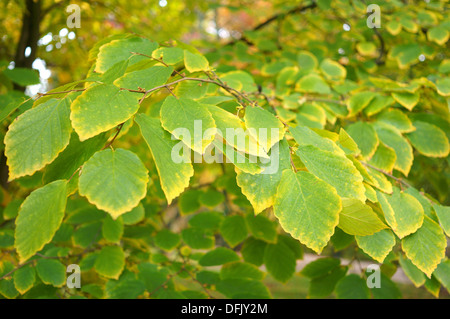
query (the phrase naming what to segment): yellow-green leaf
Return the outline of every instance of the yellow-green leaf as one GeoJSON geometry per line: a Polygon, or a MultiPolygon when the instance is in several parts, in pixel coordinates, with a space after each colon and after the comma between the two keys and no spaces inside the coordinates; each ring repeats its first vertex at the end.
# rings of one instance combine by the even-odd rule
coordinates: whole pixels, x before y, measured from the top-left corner
{"type": "Polygon", "coordinates": [[[83,141],[97,135],[102,132],[109,130],[126,121],[139,110],[139,100],[143,94],[130,92],[126,90],[121,90],[117,87],[111,84],[100,84],[89,88],[74,100],[71,105],[71,118],[72,124],[81,141],[83,141]]]}
{"type": "Polygon", "coordinates": [[[414,233],[402,239],[402,249],[415,266],[416,266],[430,278],[433,272],[445,256],[445,250],[447,245],[447,241],[442,229],[439,225],[425,215],[423,222],[423,225],[414,233]]]}
{"type": "Polygon", "coordinates": [[[164,131],[159,120],[152,118],[139,112],[135,119],[139,126],[143,137],[149,147],[156,165],[160,179],[162,188],[169,204],[189,185],[189,181],[194,172],[192,165],[186,155],[190,156],[190,154],[183,154],[185,161],[175,162],[171,156],[174,148],[179,142],[172,140],[169,133],[164,131]]]}
{"type": "Polygon", "coordinates": [[[288,169],[283,171],[282,179],[279,185],[274,206],[274,214],[278,218],[283,229],[304,244],[318,253],[324,248],[333,234],[339,220],[339,212],[341,209],[341,201],[334,188],[307,172],[302,172],[294,173],[292,170],[288,169]]]}
{"type": "Polygon", "coordinates": [[[16,221],[15,246],[21,262],[25,261],[43,248],[46,244],[50,242],[60,226],[63,219],[67,200],[67,181],[63,180],[58,180],[34,191],[27,197],[21,206],[16,221]]]}
{"type": "Polygon", "coordinates": [[[55,99],[51,99],[27,111],[17,118],[10,126],[5,136],[5,153],[9,170],[9,179],[12,180],[25,175],[31,175],[35,172],[54,160],[60,152],[64,150],[69,143],[72,128],[70,124],[70,110],[69,106],[70,100],[66,98],[61,100],[55,99]]]}
{"type": "Polygon", "coordinates": [[[387,227],[378,217],[371,207],[356,199],[342,199],[342,209],[339,215],[339,222],[338,227],[348,234],[352,235],[365,236],[372,235],[387,227]]]}
{"type": "Polygon", "coordinates": [[[106,211],[115,219],[124,213],[129,211],[138,205],[141,199],[145,197],[147,191],[148,175],[147,170],[137,155],[130,151],[122,149],[106,149],[96,153],[83,165],[82,173],[79,179],[79,191],[80,195],[84,196],[98,208],[106,211]]]}

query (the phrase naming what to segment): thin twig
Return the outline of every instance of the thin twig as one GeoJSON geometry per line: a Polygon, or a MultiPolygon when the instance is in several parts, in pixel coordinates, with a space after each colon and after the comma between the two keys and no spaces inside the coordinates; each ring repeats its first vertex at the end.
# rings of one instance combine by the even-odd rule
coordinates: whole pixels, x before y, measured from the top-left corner
{"type": "Polygon", "coordinates": [[[102,150],[103,150],[111,146],[119,134],[124,124],[125,123],[122,123],[118,125],[116,134],[114,136],[111,141],[104,146],[102,150]]]}
{"type": "Polygon", "coordinates": [[[408,187],[414,187],[400,178],[396,177],[389,173],[368,163],[361,161],[360,161],[363,165],[373,169],[384,174],[385,175],[395,180],[395,181],[408,187]]]}

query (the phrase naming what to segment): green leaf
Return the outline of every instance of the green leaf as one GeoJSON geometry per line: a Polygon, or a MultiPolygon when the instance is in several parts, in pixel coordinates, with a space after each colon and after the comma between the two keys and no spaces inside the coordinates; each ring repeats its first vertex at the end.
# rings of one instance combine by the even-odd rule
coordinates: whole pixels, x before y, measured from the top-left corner
{"type": "Polygon", "coordinates": [[[449,142],[444,132],[436,126],[425,122],[419,121],[413,121],[413,124],[416,130],[406,135],[413,146],[422,154],[429,157],[444,157],[448,156],[450,147],[449,146],[449,142]]]}
{"type": "Polygon", "coordinates": [[[15,246],[21,262],[25,261],[43,248],[46,244],[50,242],[60,226],[64,216],[67,198],[67,181],[63,180],[58,180],[34,191],[26,198],[21,207],[16,221],[15,246]]]}
{"type": "Polygon", "coordinates": [[[14,285],[18,292],[19,291],[21,295],[25,293],[32,288],[34,284],[36,279],[36,275],[35,268],[29,265],[27,265],[23,267],[14,272],[13,278],[14,280],[14,285]]]}
{"type": "Polygon", "coordinates": [[[290,167],[290,160],[289,147],[285,139],[272,147],[270,156],[270,162],[260,165],[263,167],[263,171],[259,174],[252,175],[238,170],[236,180],[243,193],[253,206],[255,214],[258,214],[274,204],[277,191],[277,187],[281,179],[282,171],[290,167]]]}
{"type": "Polygon", "coordinates": [[[43,259],[39,259],[36,265],[36,271],[43,283],[57,287],[62,287],[66,282],[66,268],[60,261],[53,259],[47,259],[41,258],[43,259]]]}
{"type": "Polygon", "coordinates": [[[395,129],[389,127],[385,127],[377,125],[375,127],[379,140],[386,145],[391,148],[395,151],[396,157],[394,168],[400,171],[406,176],[408,175],[413,163],[413,151],[411,146],[405,138],[395,129]]]}
{"type": "Polygon", "coordinates": [[[375,299],[400,299],[402,298],[402,294],[401,292],[395,283],[384,274],[380,272],[380,287],[378,288],[372,288],[371,291],[375,299]]]}
{"type": "Polygon", "coordinates": [[[225,196],[220,192],[216,190],[212,189],[208,189],[200,195],[199,200],[201,204],[210,208],[213,208],[225,201],[225,196]]]}
{"type": "Polygon", "coordinates": [[[429,41],[432,41],[442,46],[443,45],[448,41],[450,34],[448,30],[443,26],[438,26],[429,29],[427,35],[429,41]]]}
{"type": "Polygon", "coordinates": [[[118,62],[129,59],[129,66],[143,60],[148,59],[148,57],[133,54],[133,52],[149,55],[157,48],[157,43],[138,37],[131,37],[133,38],[121,39],[117,39],[101,46],[98,55],[95,68],[95,71],[102,73],[106,71],[118,62]]]}
{"type": "Polygon", "coordinates": [[[336,288],[336,295],[338,299],[369,299],[370,295],[369,290],[366,283],[364,279],[355,274],[350,274],[343,278],[337,283],[336,288]]]}
{"type": "Polygon", "coordinates": [[[224,247],[219,247],[209,252],[208,252],[200,258],[199,263],[200,265],[205,267],[208,266],[216,266],[225,264],[231,262],[237,261],[239,260],[239,256],[232,250],[224,247]]]}
{"type": "Polygon", "coordinates": [[[377,116],[377,121],[390,125],[394,127],[399,131],[403,133],[411,132],[415,130],[415,128],[412,124],[412,123],[409,119],[403,112],[398,109],[390,109],[384,111],[377,116]]]}
{"type": "Polygon", "coordinates": [[[209,68],[209,64],[207,59],[203,56],[199,54],[189,52],[188,50],[184,50],[184,63],[187,70],[191,73],[201,71],[207,71],[209,68]]]}
{"type": "Polygon", "coordinates": [[[163,249],[168,251],[172,250],[177,247],[180,242],[180,237],[178,234],[174,233],[167,229],[162,229],[164,230],[159,231],[154,238],[155,244],[159,247],[163,249]]]}
{"type": "Polygon", "coordinates": [[[118,279],[124,268],[125,264],[125,255],[121,247],[117,246],[104,246],[101,250],[96,259],[94,267],[98,274],[107,278],[118,279]]]}
{"type": "Polygon", "coordinates": [[[400,104],[410,111],[416,106],[419,101],[420,97],[421,96],[417,93],[399,92],[392,92],[392,97],[400,104]]]}
{"type": "Polygon", "coordinates": [[[342,209],[339,215],[339,222],[338,227],[347,233],[351,235],[365,236],[372,235],[387,227],[378,217],[376,213],[367,205],[358,200],[354,199],[342,199],[342,209]]]}
{"type": "Polygon", "coordinates": [[[161,108],[161,123],[164,129],[172,133],[176,138],[181,140],[186,145],[198,153],[203,154],[206,148],[212,141],[217,131],[214,119],[206,106],[199,103],[193,100],[185,98],[176,98],[172,96],[168,96],[165,100],[161,108]]]}
{"type": "Polygon", "coordinates": [[[417,288],[421,286],[425,283],[426,279],[426,277],[424,273],[420,270],[408,259],[400,255],[399,258],[399,263],[403,270],[405,274],[417,288]]]}
{"type": "Polygon", "coordinates": [[[114,66],[109,69],[102,75],[101,76],[101,82],[105,83],[106,84],[112,84],[115,80],[124,75],[127,69],[129,60],[125,60],[123,61],[117,62],[114,66]]]}
{"type": "Polygon", "coordinates": [[[273,278],[283,283],[285,283],[294,275],[296,267],[296,260],[295,256],[293,252],[287,245],[282,242],[279,242],[275,244],[268,244],[265,249],[264,256],[264,263],[266,267],[268,272],[271,274],[273,278]]]}
{"type": "Polygon", "coordinates": [[[243,278],[236,279],[225,279],[220,281],[217,285],[217,290],[224,295],[229,298],[234,299],[266,299],[271,297],[269,291],[265,285],[259,281],[248,279],[241,279],[243,278]]]}
{"type": "Polygon", "coordinates": [[[81,226],[74,232],[72,238],[74,245],[82,248],[86,248],[95,243],[99,240],[99,234],[101,234],[102,222],[93,222],[81,226]]]}
{"type": "Polygon", "coordinates": [[[311,52],[305,51],[299,51],[297,55],[297,60],[299,65],[301,69],[306,70],[311,70],[317,68],[319,64],[318,63],[317,59],[311,52]]]}
{"type": "Polygon", "coordinates": [[[406,237],[402,241],[402,249],[415,266],[416,266],[430,278],[437,266],[445,256],[445,251],[447,244],[446,238],[441,228],[436,223],[426,216],[424,216],[423,225],[414,233],[406,237]]]}
{"type": "Polygon", "coordinates": [[[84,164],[94,153],[102,149],[107,140],[107,134],[101,134],[85,141],[81,142],[76,133],[73,132],[68,146],[58,156],[54,161],[45,168],[43,179],[44,183],[48,183],[60,179],[70,179],[78,168],[84,164]]]}
{"type": "Polygon", "coordinates": [[[250,74],[244,71],[239,70],[237,71],[232,71],[220,76],[220,79],[230,87],[240,91],[248,93],[256,91],[257,87],[253,78],[250,74]]]}
{"type": "Polygon", "coordinates": [[[71,105],[71,113],[70,117],[73,127],[77,133],[81,141],[86,140],[101,133],[111,129],[131,118],[132,115],[136,113],[139,108],[139,100],[143,94],[122,90],[115,86],[110,84],[101,84],[90,87],[75,99],[71,105]]]}
{"type": "Polygon", "coordinates": [[[145,292],[145,286],[143,282],[139,280],[129,278],[121,279],[117,282],[112,280],[108,281],[105,287],[105,295],[107,299],[136,299],[145,292]]]}
{"type": "Polygon", "coordinates": [[[213,235],[209,232],[199,228],[191,227],[193,228],[189,228],[183,229],[181,235],[184,242],[189,246],[194,249],[210,249],[214,246],[215,240],[213,235]]]}
{"type": "Polygon", "coordinates": [[[436,89],[439,95],[447,97],[450,96],[450,77],[446,77],[444,78],[438,79],[436,82],[436,89]]]}
{"type": "Polygon", "coordinates": [[[442,285],[450,292],[450,260],[446,259],[446,260],[440,263],[437,267],[433,274],[442,285]]]}
{"type": "Polygon", "coordinates": [[[298,91],[305,93],[309,93],[330,94],[331,90],[327,83],[324,81],[322,77],[316,74],[312,73],[309,74],[305,76],[304,76],[297,82],[296,87],[298,91]]]}
{"type": "Polygon", "coordinates": [[[396,243],[395,237],[391,230],[387,229],[384,229],[371,235],[365,236],[356,236],[356,241],[359,247],[367,254],[374,259],[380,263],[382,263],[393,248],[396,243]]]}
{"type": "Polygon", "coordinates": [[[245,110],[245,124],[251,136],[262,146],[264,151],[268,153],[272,146],[276,143],[280,141],[284,136],[285,130],[284,126],[274,115],[267,111],[261,108],[255,107],[247,107],[245,110]]]}
{"type": "Polygon", "coordinates": [[[121,218],[115,219],[117,220],[112,219],[112,217],[108,215],[103,221],[102,230],[102,234],[103,238],[112,243],[119,243],[124,231],[124,226],[123,222],[121,218]]]}
{"type": "Polygon", "coordinates": [[[184,57],[184,53],[182,49],[177,47],[160,47],[152,52],[152,57],[156,59],[162,59],[164,63],[168,64],[169,65],[173,65],[183,61],[184,57]]]}
{"type": "Polygon", "coordinates": [[[190,226],[195,227],[206,229],[209,229],[214,231],[218,229],[224,219],[224,217],[223,213],[215,212],[204,212],[197,214],[191,218],[188,222],[190,226]]]}
{"type": "Polygon", "coordinates": [[[246,217],[246,223],[250,232],[254,238],[263,240],[269,243],[275,243],[277,240],[277,235],[276,224],[272,221],[262,215],[255,215],[250,213],[246,217]]]}
{"type": "Polygon", "coordinates": [[[367,116],[371,116],[378,113],[384,109],[391,105],[395,102],[393,98],[390,96],[386,96],[379,94],[378,93],[364,109],[363,111],[367,116]]]}
{"type": "Polygon", "coordinates": [[[29,175],[42,168],[47,164],[52,162],[65,147],[69,144],[70,134],[72,130],[69,118],[70,111],[69,106],[69,99],[51,99],[46,102],[38,106],[27,111],[17,118],[10,126],[5,136],[5,153],[9,170],[9,179],[12,180],[22,176],[29,175]]]}
{"type": "Polygon", "coordinates": [[[6,220],[10,220],[16,218],[18,214],[20,207],[22,204],[24,200],[22,199],[15,199],[11,201],[10,201],[3,211],[3,218],[6,220]]]}
{"type": "Polygon", "coordinates": [[[335,81],[338,81],[345,78],[347,74],[347,72],[345,68],[340,64],[339,63],[327,58],[327,59],[322,60],[321,64],[320,65],[320,69],[327,79],[335,81]]]}
{"type": "MultiPolygon", "coordinates": [[[[226,163],[233,163],[239,170],[249,174],[254,175],[260,173],[262,170],[261,166],[258,164],[256,158],[252,158],[251,156],[247,157],[243,152],[237,151],[231,146],[216,139],[211,143],[214,145],[214,149],[216,156],[221,154],[226,157],[226,163]]],[[[218,158],[224,162],[223,158],[218,158]]]]}
{"type": "Polygon", "coordinates": [[[348,133],[341,127],[340,131],[339,132],[339,139],[338,143],[341,147],[346,153],[347,154],[352,154],[357,155],[361,152],[358,147],[356,143],[348,133]]]}
{"type": "Polygon", "coordinates": [[[349,159],[342,155],[319,149],[311,145],[299,146],[297,153],[308,170],[317,177],[334,187],[340,196],[358,199],[365,202],[365,190],[362,176],[349,159]]]}
{"type": "Polygon", "coordinates": [[[248,130],[245,130],[245,125],[243,121],[241,121],[239,117],[215,105],[207,105],[208,109],[213,116],[217,129],[217,134],[223,138],[228,144],[236,148],[236,150],[252,155],[268,158],[267,154],[253,137],[250,135],[248,130]]]}
{"type": "Polygon", "coordinates": [[[138,206],[134,208],[129,212],[122,215],[123,224],[126,225],[133,225],[138,223],[144,219],[145,217],[145,210],[142,204],[139,204],[138,206]]]}
{"type": "Polygon", "coordinates": [[[443,206],[435,204],[433,204],[433,208],[439,220],[439,222],[446,234],[450,237],[450,207],[448,206],[443,206]]]}
{"type": "Polygon", "coordinates": [[[294,254],[295,259],[303,259],[303,250],[302,246],[300,242],[289,235],[285,234],[281,235],[278,235],[277,243],[282,243],[288,246],[294,254]]]}
{"type": "Polygon", "coordinates": [[[334,230],[338,223],[339,213],[341,209],[341,201],[334,188],[310,174],[306,172],[301,172],[295,173],[290,170],[285,170],[278,189],[276,200],[274,206],[274,214],[278,218],[283,229],[304,244],[318,253],[324,248],[333,234],[334,230]]]}
{"type": "Polygon", "coordinates": [[[347,103],[348,111],[349,109],[350,114],[356,114],[361,111],[369,105],[369,104],[376,95],[374,92],[367,91],[364,91],[356,93],[350,97],[347,103]]]}
{"type": "Polygon", "coordinates": [[[419,201],[409,194],[401,192],[395,187],[393,195],[386,195],[380,192],[377,192],[377,197],[382,208],[386,221],[388,224],[399,238],[403,238],[413,233],[422,226],[424,215],[424,211],[422,206],[419,201]]]}
{"type": "Polygon", "coordinates": [[[13,69],[4,69],[2,73],[4,75],[10,80],[15,83],[19,85],[24,87],[29,85],[38,84],[40,83],[39,73],[36,70],[28,68],[17,67],[13,69]]]}
{"type": "Polygon", "coordinates": [[[328,275],[336,268],[340,266],[340,260],[335,258],[327,257],[323,258],[320,258],[309,263],[303,268],[300,274],[308,278],[313,279],[328,275]]]}
{"type": "Polygon", "coordinates": [[[198,100],[202,98],[207,94],[209,86],[214,84],[203,83],[198,81],[181,81],[183,82],[178,83],[175,90],[174,89],[174,94],[178,97],[193,99],[194,100],[198,100]]]}
{"type": "Polygon", "coordinates": [[[232,216],[227,216],[222,222],[220,226],[220,232],[222,236],[229,246],[233,248],[246,239],[248,235],[247,225],[243,216],[239,215],[234,215],[232,216]]]}
{"type": "Polygon", "coordinates": [[[376,56],[377,52],[377,48],[375,44],[372,42],[359,42],[356,46],[357,51],[363,56],[372,57],[376,56]]]}
{"type": "Polygon", "coordinates": [[[350,245],[355,242],[355,236],[349,235],[337,227],[336,229],[335,227],[335,232],[333,235],[330,240],[336,252],[340,251],[346,248],[350,245]]]}
{"type": "Polygon", "coordinates": [[[247,279],[262,280],[265,274],[257,267],[252,264],[247,263],[243,262],[231,262],[223,265],[220,271],[220,277],[222,280],[229,279],[247,279]]]}
{"type": "Polygon", "coordinates": [[[322,150],[333,152],[337,154],[345,154],[331,139],[321,136],[314,131],[307,127],[301,126],[296,126],[298,127],[288,129],[294,138],[297,143],[302,146],[312,145],[322,150]]]}
{"type": "Polygon", "coordinates": [[[170,77],[174,69],[171,67],[161,66],[157,65],[149,68],[128,73],[114,81],[114,85],[122,88],[133,89],[137,90],[139,87],[148,90],[156,87],[165,84],[170,77]]]}
{"type": "Polygon", "coordinates": [[[329,273],[323,276],[312,279],[310,283],[308,294],[308,298],[321,298],[329,296],[334,290],[336,286],[340,279],[344,277],[347,271],[347,267],[337,267],[332,269],[329,273]]]}
{"type": "Polygon", "coordinates": [[[162,188],[169,204],[189,185],[190,176],[193,176],[194,172],[191,162],[183,162],[177,163],[172,160],[172,152],[175,146],[178,142],[172,140],[169,133],[163,130],[159,120],[151,118],[145,114],[139,113],[135,119],[139,126],[142,134],[149,147],[156,165],[160,179],[162,188]]]}
{"type": "Polygon", "coordinates": [[[243,257],[245,261],[253,264],[257,266],[261,266],[263,263],[265,247],[266,247],[267,243],[261,240],[256,239],[252,237],[250,237],[243,243],[241,251],[243,257]]]}
{"type": "Polygon", "coordinates": [[[439,296],[441,285],[434,275],[433,274],[431,278],[426,278],[425,284],[424,286],[428,292],[429,292],[434,296],[437,298],[439,298],[439,296]]]}
{"type": "Polygon", "coordinates": [[[380,142],[375,153],[370,160],[369,163],[370,164],[380,169],[387,172],[392,172],[393,169],[396,162],[397,156],[393,148],[390,147],[385,145],[384,143],[380,142]]]}
{"type": "MultiPolygon", "coordinates": [[[[202,191],[195,189],[188,189],[180,195],[178,202],[178,206],[182,215],[185,215],[193,213],[200,209],[201,205],[199,201],[199,198],[202,193],[202,191]]],[[[192,176],[193,174],[193,168],[192,170],[192,176]]],[[[163,184],[162,180],[160,184],[163,184]]],[[[161,161],[161,163],[165,163],[163,162],[161,161]]],[[[180,190],[180,192],[182,191],[184,190],[180,190]]]]}
{"type": "Polygon", "coordinates": [[[147,191],[148,173],[138,156],[130,151],[122,149],[106,149],[96,153],[84,164],[79,181],[79,193],[100,209],[107,211],[114,219],[136,207],[145,196],[147,191]]]}

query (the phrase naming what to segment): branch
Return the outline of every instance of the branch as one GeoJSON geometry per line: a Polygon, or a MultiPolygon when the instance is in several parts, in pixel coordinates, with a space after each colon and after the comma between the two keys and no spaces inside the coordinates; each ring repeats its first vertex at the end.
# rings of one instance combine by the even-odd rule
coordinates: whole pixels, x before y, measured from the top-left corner
{"type": "MultiPolygon", "coordinates": [[[[290,15],[291,15],[303,12],[307,10],[315,8],[317,5],[315,1],[312,2],[312,3],[306,6],[302,5],[294,8],[286,12],[276,14],[268,18],[268,19],[261,23],[255,26],[251,31],[257,31],[269,25],[273,22],[278,20],[279,19],[283,19],[290,15]]],[[[248,43],[249,44],[253,44],[243,36],[241,36],[241,37],[231,41],[226,44],[227,45],[232,45],[239,41],[243,41],[248,43]]]]}
{"type": "MultiPolygon", "coordinates": [[[[379,54],[380,55],[376,58],[375,63],[378,65],[382,65],[385,63],[383,59],[383,58],[385,54],[385,43],[383,38],[377,28],[372,28],[376,37],[377,37],[380,43],[379,54]]],[[[367,4],[365,0],[362,0],[362,1],[367,7],[367,4]]],[[[370,16],[369,12],[367,12],[366,15],[368,17],[370,16]]]]}
{"type": "Polygon", "coordinates": [[[395,180],[395,181],[408,187],[414,187],[400,178],[396,177],[389,173],[370,164],[362,161],[359,162],[365,166],[371,168],[377,171],[382,173],[387,176],[395,180]]]}

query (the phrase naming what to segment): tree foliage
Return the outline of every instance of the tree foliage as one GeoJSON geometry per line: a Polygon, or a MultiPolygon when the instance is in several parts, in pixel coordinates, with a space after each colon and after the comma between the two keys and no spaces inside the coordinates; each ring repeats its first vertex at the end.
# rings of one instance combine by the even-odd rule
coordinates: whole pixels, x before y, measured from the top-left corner
{"type": "Polygon", "coordinates": [[[436,296],[440,285],[449,290],[449,262],[445,254],[450,230],[449,157],[450,117],[449,113],[450,63],[447,53],[450,23],[446,1],[406,5],[398,1],[381,2],[381,28],[369,28],[365,1],[307,1],[299,5],[278,5],[278,13],[225,44],[200,43],[198,48],[182,42],[131,33],[110,36],[91,46],[86,76],[31,98],[11,88],[13,83],[22,86],[37,83],[36,74],[27,69],[1,67],[1,116],[4,128],[4,146],[10,182],[2,191],[3,201],[0,229],[0,294],[7,298],[48,297],[145,298],[271,298],[271,293],[263,280],[266,273],[284,284],[296,273],[296,265],[305,253],[327,255],[344,251],[342,260],[328,257],[311,262],[299,273],[310,280],[309,297],[368,298],[392,298],[401,296],[391,277],[399,266],[417,287],[423,285],[436,296]],[[350,274],[347,259],[366,258],[382,264],[381,290],[367,289],[364,273],[350,274]],[[66,265],[76,263],[81,266],[82,289],[65,289],[66,265]],[[226,128],[241,128],[245,147],[226,136],[226,128]],[[195,159],[225,153],[227,163],[209,163],[195,159]],[[173,149],[184,148],[183,161],[173,161],[173,149]],[[273,172],[267,160],[279,165],[273,172]],[[260,134],[262,128],[277,133],[260,134]],[[194,124],[201,119],[200,133],[194,124]]]}

